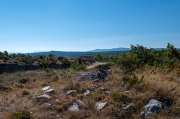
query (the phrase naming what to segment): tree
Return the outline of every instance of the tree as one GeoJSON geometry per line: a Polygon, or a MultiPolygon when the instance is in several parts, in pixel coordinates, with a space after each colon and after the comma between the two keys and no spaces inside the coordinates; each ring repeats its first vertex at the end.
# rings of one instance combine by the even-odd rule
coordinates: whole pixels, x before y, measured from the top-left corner
{"type": "Polygon", "coordinates": [[[97,55],[96,53],[95,60],[98,61],[104,61],[105,59],[106,58],[102,55],[98,53],[97,55]]]}

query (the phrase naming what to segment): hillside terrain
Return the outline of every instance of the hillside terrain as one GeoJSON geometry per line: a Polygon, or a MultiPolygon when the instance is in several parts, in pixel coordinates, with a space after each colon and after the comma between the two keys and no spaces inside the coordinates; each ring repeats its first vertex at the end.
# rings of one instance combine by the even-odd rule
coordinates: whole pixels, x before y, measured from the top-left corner
{"type": "Polygon", "coordinates": [[[92,68],[87,68],[88,63],[84,61],[66,60],[68,59],[62,57],[44,56],[31,57],[29,56],[12,56],[6,52],[2,53],[0,56],[2,56],[1,61],[12,62],[17,61],[17,63],[37,61],[43,63],[42,68],[23,71],[25,70],[10,73],[4,72],[0,75],[0,119],[77,119],[139,119],[143,118],[152,119],[156,118],[161,119],[176,119],[180,118],[180,73],[180,51],[170,44],[168,44],[166,49],[158,50],[149,49],[145,47],[137,45],[138,46],[132,46],[130,51],[121,55],[122,56],[112,55],[105,59],[99,54],[94,58],[98,61],[103,61],[107,63],[95,66],[91,63],[92,68]],[[59,61],[69,64],[69,67],[61,68],[51,68],[45,67],[47,63],[57,62],[59,61]]]}

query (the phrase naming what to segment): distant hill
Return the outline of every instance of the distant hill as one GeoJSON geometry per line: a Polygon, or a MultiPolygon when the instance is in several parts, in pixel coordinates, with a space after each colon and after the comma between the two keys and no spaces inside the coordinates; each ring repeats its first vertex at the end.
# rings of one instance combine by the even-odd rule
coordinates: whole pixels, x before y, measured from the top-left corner
{"type": "Polygon", "coordinates": [[[101,52],[114,51],[129,51],[131,49],[129,48],[114,48],[110,49],[96,49],[89,52],[101,52]]]}
{"type": "Polygon", "coordinates": [[[69,59],[76,59],[80,56],[94,56],[99,53],[100,54],[106,56],[106,57],[112,55],[120,55],[124,52],[126,51],[111,51],[97,52],[91,52],[93,51],[89,52],[91,51],[87,52],[71,52],[57,51],[51,51],[49,52],[42,52],[30,53],[26,53],[26,55],[32,56],[36,56],[43,55],[47,56],[51,54],[55,56],[59,56],[66,57],[69,59]]]}
{"type": "MultiPolygon", "coordinates": [[[[128,48],[113,48],[111,49],[96,49],[91,51],[83,52],[77,52],[73,51],[75,52],[71,51],[70,52],[60,51],[55,51],[43,52],[27,53],[25,54],[31,56],[36,56],[43,55],[47,56],[51,54],[58,57],[58,56],[67,57],[69,59],[76,59],[80,56],[95,56],[97,54],[101,54],[107,57],[111,55],[120,55],[124,52],[127,52],[132,49],[128,48]]],[[[165,49],[167,48],[153,48],[156,50],[160,50],[165,49]]],[[[177,48],[178,50],[180,49],[178,48],[177,48]]]]}

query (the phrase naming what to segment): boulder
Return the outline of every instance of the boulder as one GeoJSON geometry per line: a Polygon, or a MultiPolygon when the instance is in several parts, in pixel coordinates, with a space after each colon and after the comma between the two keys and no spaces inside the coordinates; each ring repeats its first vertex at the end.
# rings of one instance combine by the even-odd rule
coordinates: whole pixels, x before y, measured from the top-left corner
{"type": "Polygon", "coordinates": [[[77,103],[73,103],[69,106],[68,110],[71,111],[79,111],[79,107],[77,103]]]}
{"type": "Polygon", "coordinates": [[[140,115],[142,116],[146,116],[154,113],[159,111],[162,107],[162,103],[159,101],[155,99],[150,99],[148,103],[144,108],[140,115]]]}
{"type": "Polygon", "coordinates": [[[101,109],[106,108],[104,107],[108,105],[108,103],[106,102],[102,102],[104,103],[98,102],[97,102],[95,106],[97,110],[103,110],[101,109]]]}
{"type": "Polygon", "coordinates": [[[80,81],[89,80],[95,79],[97,76],[95,73],[91,72],[87,72],[83,74],[82,74],[75,78],[76,81],[80,81]]]}
{"type": "Polygon", "coordinates": [[[105,78],[105,74],[99,71],[97,74],[97,78],[102,79],[104,80],[105,78]]]}

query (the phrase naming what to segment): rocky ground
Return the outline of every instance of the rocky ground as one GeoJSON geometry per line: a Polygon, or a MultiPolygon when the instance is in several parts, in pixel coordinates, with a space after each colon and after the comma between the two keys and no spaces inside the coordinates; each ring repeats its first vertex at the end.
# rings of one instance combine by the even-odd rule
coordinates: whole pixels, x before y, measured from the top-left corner
{"type": "Polygon", "coordinates": [[[180,119],[180,102],[179,95],[180,87],[179,88],[180,78],[172,73],[168,73],[168,71],[161,71],[157,69],[146,69],[138,70],[132,74],[124,74],[117,66],[111,66],[109,70],[100,69],[90,69],[85,71],[63,70],[43,70],[9,73],[0,74],[0,118],[3,119],[10,117],[11,114],[24,110],[30,112],[32,118],[39,119],[87,119],[121,119],[158,118],[166,119],[173,118],[180,119]]]}

